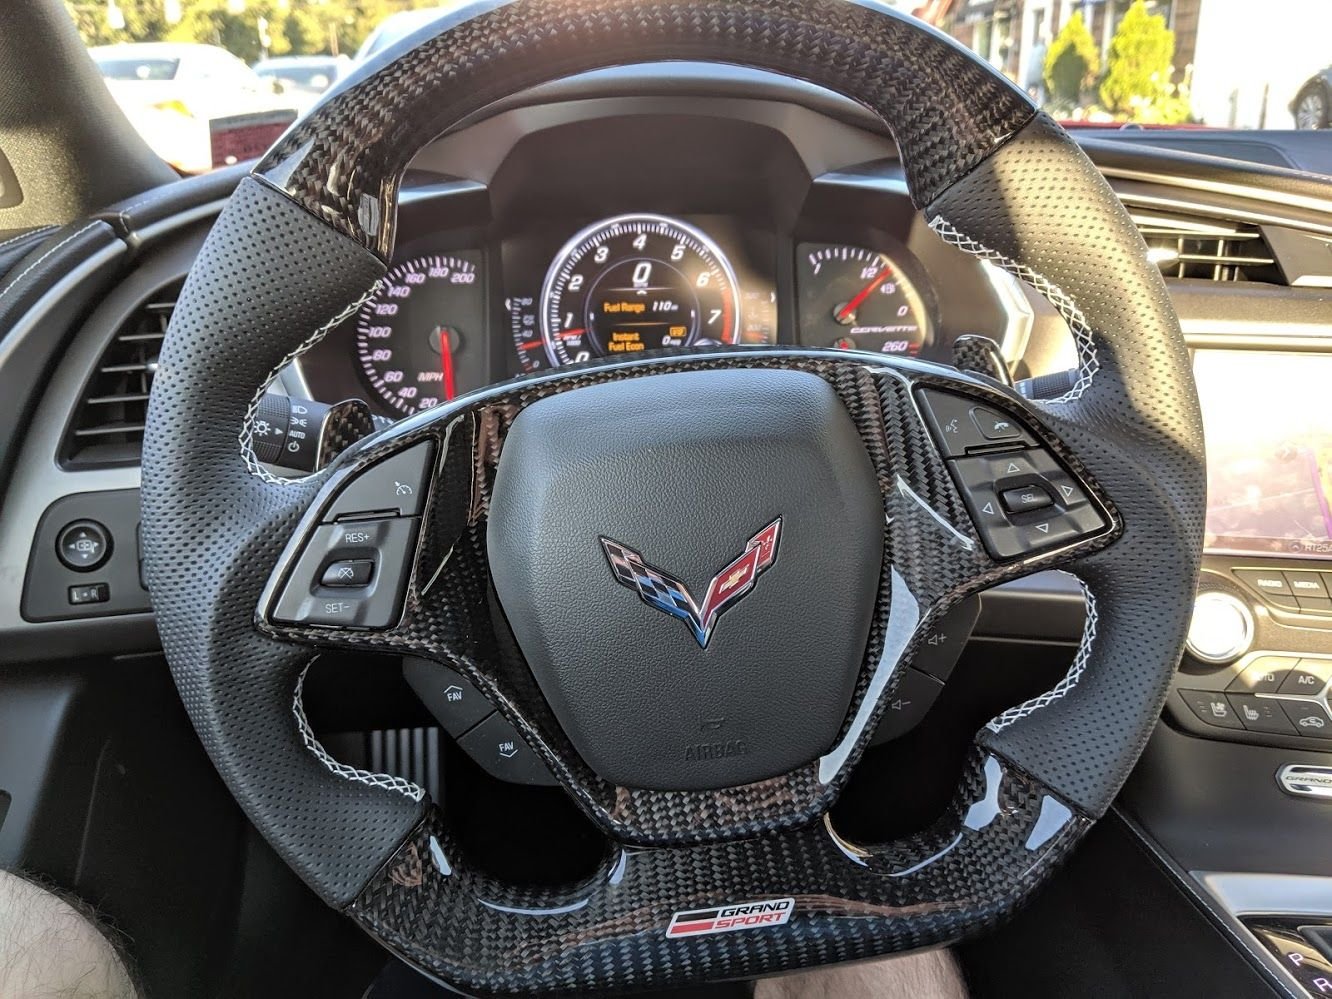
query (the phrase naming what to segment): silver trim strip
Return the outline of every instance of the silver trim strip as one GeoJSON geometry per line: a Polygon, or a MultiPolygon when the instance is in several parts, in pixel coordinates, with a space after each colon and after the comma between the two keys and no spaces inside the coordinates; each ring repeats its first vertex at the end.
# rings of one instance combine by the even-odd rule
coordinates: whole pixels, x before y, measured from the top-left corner
{"type": "Polygon", "coordinates": [[[1190,873],[1233,916],[1249,915],[1332,916],[1332,878],[1300,875],[1194,871],[1190,873]]]}
{"type": "Polygon", "coordinates": [[[1278,771],[1277,781],[1283,791],[1296,797],[1311,797],[1317,799],[1332,799],[1332,767],[1303,764],[1287,764],[1278,771]]]}

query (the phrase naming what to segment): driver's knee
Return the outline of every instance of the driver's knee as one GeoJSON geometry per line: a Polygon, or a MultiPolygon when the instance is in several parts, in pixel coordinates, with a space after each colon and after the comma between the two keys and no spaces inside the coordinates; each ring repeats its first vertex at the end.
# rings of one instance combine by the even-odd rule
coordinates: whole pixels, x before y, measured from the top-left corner
{"type": "Polygon", "coordinates": [[[125,962],[114,945],[77,902],[70,902],[25,879],[0,870],[0,996],[11,999],[59,996],[66,999],[135,999],[139,995],[125,962]]]}

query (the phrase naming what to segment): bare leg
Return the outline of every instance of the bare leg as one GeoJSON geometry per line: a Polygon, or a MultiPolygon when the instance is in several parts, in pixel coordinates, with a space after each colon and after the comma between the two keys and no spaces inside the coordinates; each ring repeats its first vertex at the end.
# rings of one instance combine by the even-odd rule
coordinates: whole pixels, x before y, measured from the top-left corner
{"type": "Polygon", "coordinates": [[[8,999],[136,999],[138,993],[120,955],[94,923],[74,906],[41,887],[0,870],[0,995],[8,999]]]}
{"type": "Polygon", "coordinates": [[[761,980],[756,986],[755,999],[918,999],[967,999],[968,994],[961,970],[951,952],[947,950],[934,950],[877,960],[810,970],[786,976],[761,980]]]}

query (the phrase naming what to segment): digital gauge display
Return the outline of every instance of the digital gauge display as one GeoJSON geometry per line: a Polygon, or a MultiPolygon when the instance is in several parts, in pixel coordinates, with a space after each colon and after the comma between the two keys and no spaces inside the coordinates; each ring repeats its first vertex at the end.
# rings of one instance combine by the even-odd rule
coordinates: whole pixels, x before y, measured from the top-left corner
{"type": "Polygon", "coordinates": [[[540,338],[549,363],[557,366],[603,357],[626,357],[645,351],[739,343],[741,326],[740,301],[735,275],[726,257],[708,237],[688,223],[662,216],[638,214],[603,220],[579,232],[557,253],[543,284],[539,307],[540,338]]]}

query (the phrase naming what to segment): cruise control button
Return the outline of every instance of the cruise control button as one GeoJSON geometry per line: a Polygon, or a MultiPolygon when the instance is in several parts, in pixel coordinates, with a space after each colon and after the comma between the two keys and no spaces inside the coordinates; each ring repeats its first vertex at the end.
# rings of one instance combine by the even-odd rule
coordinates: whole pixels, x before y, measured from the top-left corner
{"type": "Polygon", "coordinates": [[[1285,577],[1280,571],[1260,569],[1242,569],[1238,568],[1233,570],[1237,578],[1251,589],[1260,594],[1267,600],[1275,605],[1291,609],[1297,609],[1298,605],[1293,593],[1285,577]]]}
{"type": "Polygon", "coordinates": [[[976,406],[971,409],[971,417],[985,439],[994,443],[1008,442],[1016,444],[1033,445],[1034,441],[1011,417],[984,406],[976,406]]]}
{"type": "Polygon", "coordinates": [[[1281,695],[1318,696],[1332,679],[1332,660],[1301,659],[1289,672],[1278,690],[1281,695]]]}
{"type": "Polygon", "coordinates": [[[459,745],[490,775],[506,782],[533,785],[557,785],[557,781],[512,725],[498,713],[492,713],[459,740],[459,745]]]}
{"type": "Polygon", "coordinates": [[[1000,498],[1005,508],[1011,513],[1022,513],[1053,506],[1055,500],[1044,487],[1036,485],[1022,487],[1004,490],[1000,498]]]}
{"type": "Polygon", "coordinates": [[[328,587],[361,587],[369,583],[373,573],[374,564],[373,560],[339,560],[328,565],[321,578],[321,585],[328,587]]]}
{"type": "Polygon", "coordinates": [[[380,520],[320,525],[311,535],[289,575],[272,615],[275,621],[292,624],[353,627],[372,629],[387,628],[398,620],[415,547],[417,519],[393,518],[380,520]],[[343,561],[370,561],[378,566],[366,585],[353,588],[328,586],[323,583],[323,566],[343,561]]]}
{"type": "Polygon", "coordinates": [[[1315,701],[1297,701],[1282,698],[1279,702],[1299,734],[1307,737],[1328,739],[1332,737],[1332,717],[1329,717],[1326,707],[1315,701]]]}
{"type": "Polygon", "coordinates": [[[1227,691],[1272,694],[1277,693],[1292,668],[1300,662],[1296,657],[1273,656],[1261,656],[1251,661],[1240,674],[1227,687],[1227,691]]]}
{"type": "Polygon", "coordinates": [[[924,717],[943,689],[943,685],[939,680],[911,668],[906,668],[891,696],[887,700],[879,724],[871,741],[871,745],[878,745],[900,737],[915,728],[924,717]]]}
{"type": "Polygon", "coordinates": [[[407,655],[403,660],[403,675],[425,706],[449,734],[458,737],[465,733],[493,711],[493,706],[470,681],[454,670],[439,663],[407,655]]]}
{"type": "Polygon", "coordinates": [[[107,529],[101,524],[92,520],[81,520],[68,524],[57,536],[56,549],[58,558],[67,568],[80,572],[92,571],[104,564],[110,554],[111,540],[107,529]]]}
{"type": "Polygon", "coordinates": [[[1290,735],[1295,733],[1295,729],[1289,721],[1278,700],[1271,698],[1261,698],[1251,694],[1237,693],[1227,693],[1227,698],[1244,728],[1252,732],[1290,735]]]}
{"type": "Polygon", "coordinates": [[[1240,730],[1244,727],[1224,694],[1216,691],[1186,690],[1177,691],[1194,715],[1208,725],[1230,729],[1240,730]]]}
{"type": "Polygon", "coordinates": [[[323,518],[325,522],[377,514],[383,516],[414,516],[420,513],[428,482],[433,445],[427,441],[377,463],[359,473],[341,489],[323,518]]]}

